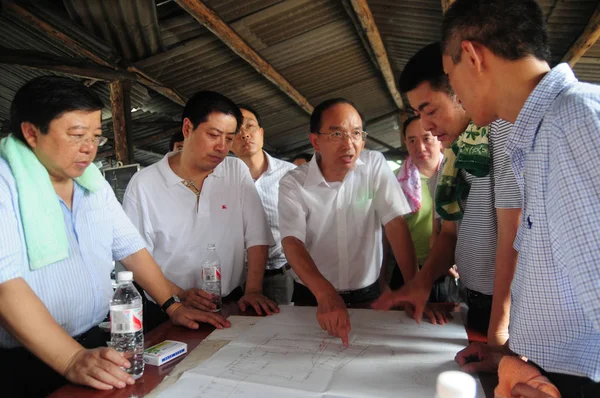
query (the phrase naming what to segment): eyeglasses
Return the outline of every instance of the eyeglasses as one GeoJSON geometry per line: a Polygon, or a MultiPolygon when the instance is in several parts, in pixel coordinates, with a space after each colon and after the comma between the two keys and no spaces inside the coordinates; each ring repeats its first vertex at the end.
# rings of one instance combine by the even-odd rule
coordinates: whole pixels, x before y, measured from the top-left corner
{"type": "Polygon", "coordinates": [[[242,125],[240,128],[240,132],[245,131],[246,133],[253,134],[258,131],[260,127],[258,125],[254,125],[254,124],[252,125],[242,125]]]}
{"type": "Polygon", "coordinates": [[[343,131],[337,131],[330,133],[326,133],[316,132],[316,134],[322,135],[328,137],[331,143],[337,143],[341,142],[342,138],[349,138],[355,142],[359,142],[366,139],[368,133],[360,130],[356,130],[351,132],[343,131]]]}
{"type": "Polygon", "coordinates": [[[83,135],[69,135],[69,138],[72,144],[80,146],[84,144],[90,144],[95,146],[100,147],[107,143],[108,139],[107,137],[103,136],[86,137],[83,135]]]}

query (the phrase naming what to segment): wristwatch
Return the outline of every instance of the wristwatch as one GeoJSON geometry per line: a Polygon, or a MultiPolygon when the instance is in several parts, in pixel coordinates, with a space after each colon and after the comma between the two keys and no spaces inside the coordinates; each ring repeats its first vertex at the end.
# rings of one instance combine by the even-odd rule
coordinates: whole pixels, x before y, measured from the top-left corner
{"type": "Polygon", "coordinates": [[[174,295],[165,302],[163,304],[161,307],[161,310],[166,313],[168,308],[172,305],[176,303],[181,303],[181,301],[177,295],[174,295]]]}

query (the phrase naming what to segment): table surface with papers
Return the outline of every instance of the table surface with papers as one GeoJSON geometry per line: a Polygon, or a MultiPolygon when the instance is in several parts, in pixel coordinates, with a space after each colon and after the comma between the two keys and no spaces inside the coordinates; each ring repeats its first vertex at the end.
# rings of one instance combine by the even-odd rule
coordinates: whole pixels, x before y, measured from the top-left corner
{"type": "MultiPolygon", "coordinates": [[[[71,384],[65,386],[50,395],[51,398],[82,397],[98,398],[103,397],[142,397],[153,391],[161,382],[186,356],[185,355],[159,367],[146,365],[143,377],[137,380],[135,385],[120,389],[101,391],[82,386],[71,384]]],[[[185,342],[188,346],[188,353],[194,350],[215,328],[210,325],[202,324],[198,330],[192,330],[177,326],[168,321],[145,335],[145,346],[149,347],[168,339],[185,342]]],[[[493,390],[497,382],[497,374],[480,374],[479,377],[484,390],[487,397],[493,397],[493,390]]],[[[235,303],[225,303],[223,309],[223,315],[255,315],[249,312],[241,313],[235,303]]],[[[470,341],[485,341],[485,336],[466,327],[467,334],[470,341]]],[[[452,310],[454,305],[442,305],[444,309],[452,310]]]]}

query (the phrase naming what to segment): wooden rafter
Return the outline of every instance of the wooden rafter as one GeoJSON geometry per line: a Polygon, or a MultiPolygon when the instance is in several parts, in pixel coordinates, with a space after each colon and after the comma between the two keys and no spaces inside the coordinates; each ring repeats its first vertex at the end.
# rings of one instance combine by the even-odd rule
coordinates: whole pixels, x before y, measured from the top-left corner
{"type": "Polygon", "coordinates": [[[448,9],[452,4],[456,0],[441,0],[442,12],[445,14],[448,9]]]}
{"type": "Polygon", "coordinates": [[[372,49],[365,32],[362,27],[352,6],[350,3],[350,0],[342,0],[342,4],[347,13],[350,18],[367,53],[373,65],[379,70],[380,70],[379,64],[372,49]]]}
{"type": "Polygon", "coordinates": [[[394,76],[391,67],[384,45],[370,9],[366,0],[350,0],[353,8],[362,28],[365,33],[372,50],[389,91],[395,103],[399,109],[403,109],[404,105],[400,94],[396,87],[394,76]]]}
{"type": "Polygon", "coordinates": [[[131,135],[128,128],[127,117],[126,113],[130,113],[130,108],[127,107],[127,102],[128,91],[123,81],[114,81],[109,84],[110,92],[112,119],[114,135],[114,146],[117,160],[127,164],[131,163],[132,157],[129,148],[129,143],[128,136],[131,135]]]}
{"type": "Polygon", "coordinates": [[[134,66],[127,65],[125,68],[112,64],[95,52],[88,49],[75,38],[69,36],[47,22],[41,19],[24,8],[12,1],[3,1],[2,5],[5,11],[9,11],[23,21],[26,25],[33,26],[46,35],[60,42],[80,57],[87,59],[97,64],[114,70],[127,71],[135,74],[137,81],[160,94],[181,105],[185,105],[186,99],[180,95],[173,89],[166,86],[148,75],[134,66]]]}
{"type": "Polygon", "coordinates": [[[121,80],[136,80],[135,74],[98,65],[87,60],[83,59],[76,59],[64,57],[58,57],[52,54],[35,51],[11,49],[0,46],[0,63],[22,66],[39,70],[57,72],[82,78],[106,81],[121,80]]]}
{"type": "Polygon", "coordinates": [[[304,96],[271,65],[263,58],[240,36],[224,21],[211,9],[200,1],[196,0],[175,0],[178,5],[214,34],[235,53],[251,65],[256,70],[270,81],[303,109],[307,113],[311,114],[314,108],[304,96]]]}
{"type": "Polygon", "coordinates": [[[598,4],[587,25],[583,32],[568,51],[561,61],[562,62],[568,62],[572,68],[588,50],[597,42],[600,37],[600,4],[598,4]]]}

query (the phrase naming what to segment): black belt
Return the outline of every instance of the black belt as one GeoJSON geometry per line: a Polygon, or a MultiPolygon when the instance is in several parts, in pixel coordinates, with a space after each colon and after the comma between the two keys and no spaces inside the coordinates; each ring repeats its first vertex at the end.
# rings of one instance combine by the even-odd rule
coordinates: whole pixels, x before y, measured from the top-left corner
{"type": "Polygon", "coordinates": [[[379,296],[380,292],[379,281],[375,281],[374,283],[366,287],[354,290],[337,291],[338,293],[343,300],[347,303],[357,303],[370,301],[375,299],[379,296]]]}
{"type": "Polygon", "coordinates": [[[291,269],[291,267],[289,264],[285,264],[285,265],[279,268],[275,269],[266,269],[264,273],[264,277],[269,277],[283,274],[287,271],[291,269]]]}
{"type": "Polygon", "coordinates": [[[481,308],[486,309],[491,308],[493,297],[492,295],[488,295],[466,288],[464,290],[465,301],[470,309],[475,308],[481,308]]]}

